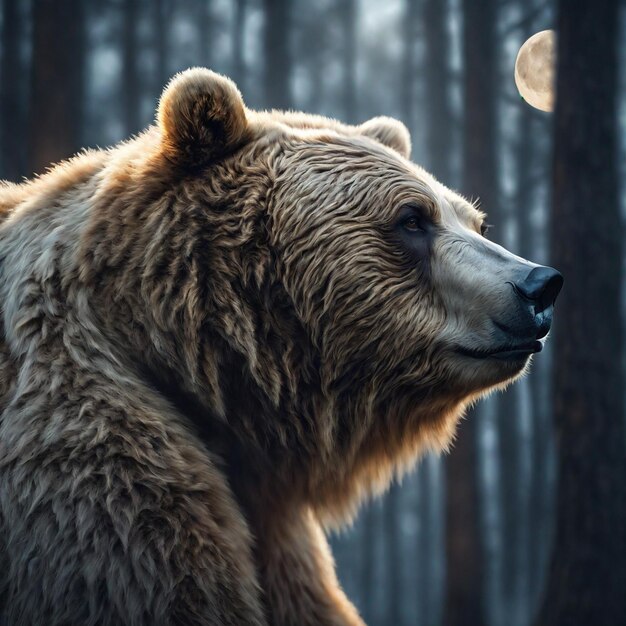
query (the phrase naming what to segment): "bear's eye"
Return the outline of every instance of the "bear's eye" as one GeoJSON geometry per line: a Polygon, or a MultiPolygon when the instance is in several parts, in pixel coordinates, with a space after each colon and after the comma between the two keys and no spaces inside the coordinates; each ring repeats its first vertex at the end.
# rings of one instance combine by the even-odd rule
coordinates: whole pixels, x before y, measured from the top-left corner
{"type": "Polygon", "coordinates": [[[432,231],[433,225],[426,213],[425,209],[413,203],[403,205],[396,218],[395,227],[401,234],[413,236],[427,234],[432,231]]]}
{"type": "Polygon", "coordinates": [[[482,236],[486,236],[489,231],[491,230],[492,226],[491,224],[486,224],[488,223],[483,222],[480,227],[480,231],[482,236]]]}
{"type": "Polygon", "coordinates": [[[418,232],[422,230],[420,222],[417,217],[413,217],[406,218],[403,222],[403,226],[407,231],[412,232],[418,232]]]}

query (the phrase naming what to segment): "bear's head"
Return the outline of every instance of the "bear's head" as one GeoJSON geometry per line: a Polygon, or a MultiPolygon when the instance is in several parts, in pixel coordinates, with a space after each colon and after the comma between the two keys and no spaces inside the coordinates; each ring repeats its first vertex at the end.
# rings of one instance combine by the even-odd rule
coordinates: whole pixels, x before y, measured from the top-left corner
{"type": "MultiPolygon", "coordinates": [[[[194,68],[173,78],[159,104],[157,129],[125,180],[119,180],[115,219],[141,225],[143,235],[133,234],[132,246],[116,256],[131,268],[124,286],[114,286],[115,293],[125,293],[134,321],[128,342],[144,330],[141,346],[146,367],[164,388],[174,389],[201,405],[209,438],[222,441],[228,435],[230,453],[296,490],[340,517],[362,494],[385,484],[394,468],[406,466],[423,447],[440,449],[449,445],[455,425],[467,404],[490,390],[507,384],[523,372],[550,328],[553,304],[563,281],[558,272],[517,257],[484,237],[485,214],[410,161],[410,134],[399,121],[377,117],[360,126],[348,126],[325,118],[295,113],[250,111],[232,81],[207,70],[194,68]]],[[[102,217],[92,230],[104,241],[104,222],[114,218],[102,217]]]]}

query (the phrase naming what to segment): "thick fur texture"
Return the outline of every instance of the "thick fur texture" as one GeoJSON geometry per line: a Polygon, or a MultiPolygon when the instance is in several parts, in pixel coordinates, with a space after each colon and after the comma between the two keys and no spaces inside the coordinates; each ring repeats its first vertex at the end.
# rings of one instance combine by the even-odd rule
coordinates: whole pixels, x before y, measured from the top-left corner
{"type": "Polygon", "coordinates": [[[466,404],[481,393],[516,376],[520,369],[470,364],[449,352],[456,339],[478,342],[485,328],[480,313],[493,295],[487,287],[475,308],[457,292],[479,276],[478,260],[464,249],[481,250],[481,214],[406,159],[411,149],[407,130],[397,121],[379,117],[358,128],[304,113],[247,111],[235,86],[225,78],[198,68],[176,77],[163,94],[156,127],[115,149],[84,153],[28,183],[0,187],[0,518],[0,620],[12,625],[125,624],[354,625],[362,622],[338,585],[323,528],[348,522],[364,496],[382,489],[426,448],[445,449],[466,404]],[[401,246],[394,224],[399,206],[418,202],[442,232],[436,243],[413,255],[401,246]]]}

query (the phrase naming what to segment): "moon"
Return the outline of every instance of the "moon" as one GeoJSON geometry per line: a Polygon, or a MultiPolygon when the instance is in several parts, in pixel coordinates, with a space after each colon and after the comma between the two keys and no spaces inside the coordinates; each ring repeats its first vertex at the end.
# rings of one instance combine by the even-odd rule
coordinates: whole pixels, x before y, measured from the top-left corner
{"type": "Polygon", "coordinates": [[[532,36],[523,44],[518,53],[515,64],[515,82],[521,96],[530,105],[540,110],[547,112],[553,111],[554,103],[554,88],[556,45],[556,36],[554,30],[543,30],[532,36]]]}

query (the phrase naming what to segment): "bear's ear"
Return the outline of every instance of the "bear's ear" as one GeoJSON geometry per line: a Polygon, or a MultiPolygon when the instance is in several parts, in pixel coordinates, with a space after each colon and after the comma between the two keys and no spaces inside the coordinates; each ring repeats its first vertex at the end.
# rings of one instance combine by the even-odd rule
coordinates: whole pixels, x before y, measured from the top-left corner
{"type": "Polygon", "coordinates": [[[395,119],[384,116],[381,116],[370,119],[359,127],[360,134],[371,138],[388,147],[392,148],[406,158],[409,158],[411,153],[411,139],[410,134],[406,126],[401,122],[395,119]]]}
{"type": "Polygon", "coordinates": [[[173,77],[163,92],[159,103],[157,119],[162,135],[162,146],[165,156],[172,161],[185,165],[198,165],[219,157],[231,151],[244,141],[248,128],[245,106],[241,95],[234,83],[230,79],[204,68],[193,68],[180,73],[173,77]]]}

